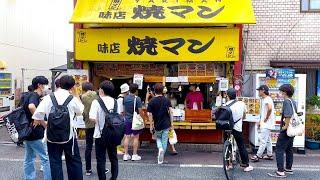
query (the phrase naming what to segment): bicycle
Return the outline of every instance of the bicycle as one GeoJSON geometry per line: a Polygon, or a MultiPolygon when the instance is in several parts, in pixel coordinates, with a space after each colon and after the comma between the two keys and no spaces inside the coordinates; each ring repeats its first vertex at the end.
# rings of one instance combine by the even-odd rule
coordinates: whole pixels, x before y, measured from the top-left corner
{"type": "Polygon", "coordinates": [[[240,157],[237,145],[234,137],[232,133],[232,130],[225,130],[224,132],[226,139],[224,143],[223,152],[223,167],[227,180],[233,180],[234,176],[234,170],[237,165],[240,164],[240,157]]]}

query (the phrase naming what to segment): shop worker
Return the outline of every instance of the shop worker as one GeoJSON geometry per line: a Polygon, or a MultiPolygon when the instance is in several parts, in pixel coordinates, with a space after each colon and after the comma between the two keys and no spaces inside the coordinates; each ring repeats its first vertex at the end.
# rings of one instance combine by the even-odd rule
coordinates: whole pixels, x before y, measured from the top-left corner
{"type": "Polygon", "coordinates": [[[294,137],[289,137],[287,134],[287,129],[291,118],[294,112],[293,111],[293,105],[297,113],[297,109],[296,104],[292,98],[292,97],[294,93],[294,88],[289,84],[285,84],[279,87],[280,94],[284,99],[282,111],[281,128],[280,133],[277,140],[276,147],[276,154],[277,166],[278,170],[276,172],[272,173],[268,173],[269,176],[275,177],[279,177],[281,178],[286,177],[286,174],[293,174],[292,168],[293,160],[293,143],[294,137]],[[286,155],[286,165],[284,168],[284,152],[286,155]]]}
{"type": "Polygon", "coordinates": [[[202,93],[200,91],[196,91],[196,86],[194,85],[190,85],[189,89],[190,91],[187,95],[185,101],[185,105],[186,109],[198,110],[203,109],[203,103],[204,99],[202,93]]]}
{"type": "Polygon", "coordinates": [[[66,163],[68,175],[69,180],[83,180],[82,164],[78,145],[77,143],[75,127],[75,115],[82,115],[84,107],[76,93],[75,86],[75,81],[72,76],[65,75],[60,78],[60,89],[49,95],[44,97],[37,108],[33,116],[34,120],[42,124],[44,123],[45,116],[48,117],[47,124],[48,122],[47,131],[47,145],[51,171],[53,180],[63,180],[64,178],[62,164],[62,153],[64,152],[66,159],[66,163]]]}
{"type": "Polygon", "coordinates": [[[273,130],[275,125],[275,115],[274,104],[272,99],[269,95],[269,90],[268,86],[264,85],[261,85],[257,90],[259,93],[259,97],[261,98],[260,109],[260,121],[258,125],[258,129],[260,129],[260,145],[256,155],[250,158],[254,162],[258,162],[259,160],[260,159],[273,160],[272,148],[271,135],[271,130],[273,130]],[[266,148],[267,148],[267,155],[263,156],[262,156],[266,148]]]}
{"type": "MultiPolygon", "coordinates": [[[[119,114],[124,118],[125,114],[124,113],[124,107],[123,103],[124,99],[129,93],[129,85],[126,83],[125,83],[120,86],[120,88],[121,92],[118,97],[117,99],[118,113],[119,114]]],[[[124,153],[123,140],[121,144],[121,146],[120,144],[117,148],[117,154],[119,155],[123,155],[124,153]]]]}
{"type": "MultiPolygon", "coordinates": [[[[249,165],[249,160],[248,153],[245,146],[243,138],[242,130],[242,126],[243,120],[246,116],[246,107],[245,103],[241,101],[238,101],[231,105],[230,108],[232,112],[233,120],[235,121],[239,120],[234,126],[232,133],[236,141],[237,145],[239,149],[241,160],[242,161],[241,166],[244,167],[244,171],[247,172],[252,171],[253,167],[249,165]]],[[[228,100],[226,104],[227,106],[235,101],[236,101],[236,90],[232,88],[231,88],[227,90],[227,98],[228,100]]]]}

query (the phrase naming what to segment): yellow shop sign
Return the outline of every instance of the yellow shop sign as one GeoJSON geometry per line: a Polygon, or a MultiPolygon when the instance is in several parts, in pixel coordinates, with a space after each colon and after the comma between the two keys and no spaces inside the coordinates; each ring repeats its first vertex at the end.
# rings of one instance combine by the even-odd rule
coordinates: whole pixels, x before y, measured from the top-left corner
{"type": "Polygon", "coordinates": [[[219,24],[253,24],[256,22],[251,0],[78,0],[71,20],[72,23],[102,23],[107,25],[105,26],[121,26],[123,27],[134,26],[211,26],[219,24]]]}
{"type": "Polygon", "coordinates": [[[237,28],[224,29],[204,28],[144,28],[140,29],[136,28],[110,28],[106,29],[76,29],[75,45],[76,59],[86,61],[172,61],[237,61],[239,58],[239,36],[240,30],[237,28]]]}

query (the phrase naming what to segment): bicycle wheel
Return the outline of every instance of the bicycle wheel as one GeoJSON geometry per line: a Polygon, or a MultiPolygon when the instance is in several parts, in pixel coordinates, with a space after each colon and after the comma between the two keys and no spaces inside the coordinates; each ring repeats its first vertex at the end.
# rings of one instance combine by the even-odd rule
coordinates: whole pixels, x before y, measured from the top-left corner
{"type": "Polygon", "coordinates": [[[225,141],[223,151],[223,167],[227,180],[233,180],[234,171],[232,155],[232,145],[229,141],[225,141]]]}

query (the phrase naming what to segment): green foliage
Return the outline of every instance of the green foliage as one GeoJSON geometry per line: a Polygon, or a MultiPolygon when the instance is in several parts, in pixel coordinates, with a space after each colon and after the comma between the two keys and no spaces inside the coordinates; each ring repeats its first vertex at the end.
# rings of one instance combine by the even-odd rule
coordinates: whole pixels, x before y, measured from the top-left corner
{"type": "Polygon", "coordinates": [[[306,130],[310,132],[308,133],[310,137],[308,138],[311,138],[315,140],[320,141],[320,114],[306,114],[306,124],[310,124],[311,126],[306,130]]]}
{"type": "Polygon", "coordinates": [[[317,96],[316,95],[309,97],[307,100],[307,104],[312,106],[316,106],[320,107],[320,96],[317,96]]]}

